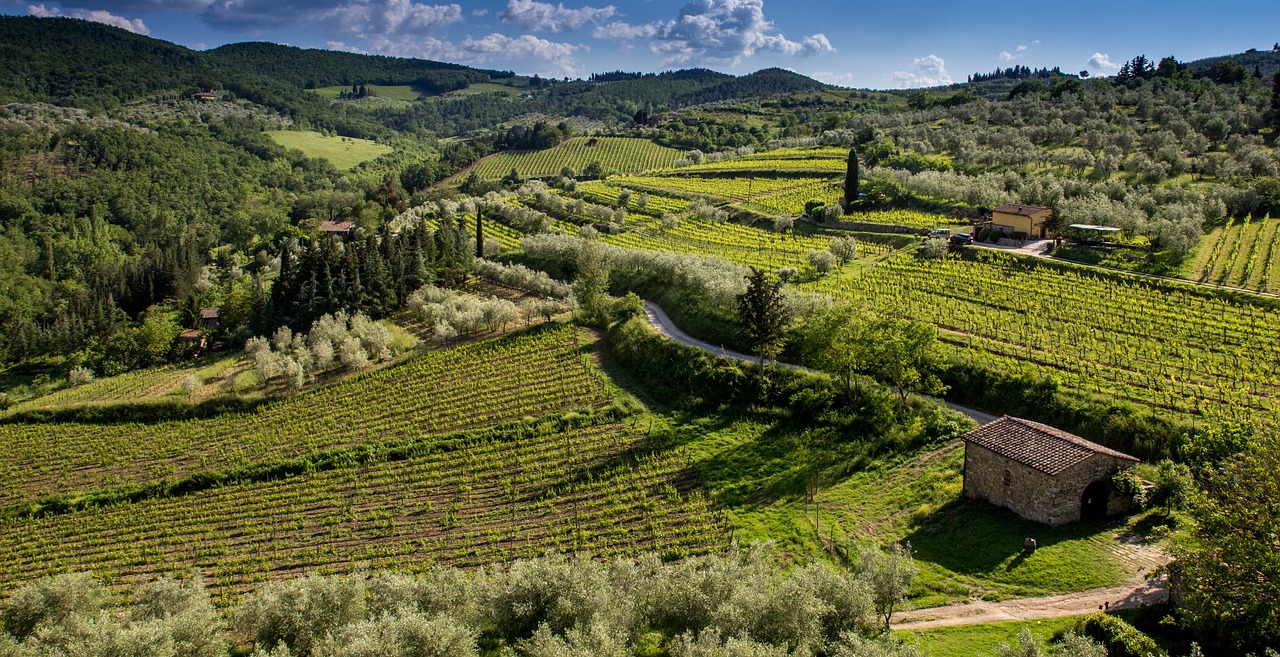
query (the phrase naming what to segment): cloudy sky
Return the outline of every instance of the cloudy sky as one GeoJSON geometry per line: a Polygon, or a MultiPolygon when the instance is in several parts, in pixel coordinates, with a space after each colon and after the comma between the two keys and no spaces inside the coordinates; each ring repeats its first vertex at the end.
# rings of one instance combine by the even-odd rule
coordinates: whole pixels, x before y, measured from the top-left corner
{"type": "Polygon", "coordinates": [[[1134,55],[1175,56],[1183,60],[1271,47],[1280,36],[1280,11],[1273,0],[1206,3],[1169,0],[1157,6],[1085,0],[1074,4],[1000,1],[981,3],[906,0],[866,2],[859,0],[643,0],[639,2],[580,0],[550,3],[537,0],[483,0],[462,2],[405,0],[37,0],[0,0],[0,13],[84,18],[201,49],[236,41],[263,40],[300,46],[432,59],[555,77],[576,77],[609,70],[650,71],[699,66],[739,74],[775,65],[839,85],[876,88],[920,87],[964,80],[969,73],[1016,65],[1061,67],[1065,70],[1109,74],[1134,55]]]}

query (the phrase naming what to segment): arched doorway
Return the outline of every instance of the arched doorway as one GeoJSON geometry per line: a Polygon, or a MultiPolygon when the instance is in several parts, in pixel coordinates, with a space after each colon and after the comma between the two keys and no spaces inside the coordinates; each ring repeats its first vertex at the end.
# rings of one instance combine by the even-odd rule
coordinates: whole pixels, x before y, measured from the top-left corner
{"type": "Polygon", "coordinates": [[[1084,490],[1081,500],[1081,520],[1093,520],[1105,518],[1107,514],[1108,499],[1110,493],[1108,481],[1104,479],[1089,484],[1084,490]]]}

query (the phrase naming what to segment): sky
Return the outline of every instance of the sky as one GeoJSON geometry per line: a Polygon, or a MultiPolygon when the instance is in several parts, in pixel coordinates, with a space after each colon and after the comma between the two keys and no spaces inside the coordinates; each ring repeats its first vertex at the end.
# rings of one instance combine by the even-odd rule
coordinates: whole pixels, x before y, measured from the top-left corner
{"type": "Polygon", "coordinates": [[[881,89],[923,87],[964,81],[968,75],[1021,64],[1033,68],[1059,66],[1068,73],[1088,70],[1092,76],[1113,74],[1123,62],[1141,53],[1153,58],[1172,55],[1183,61],[1270,47],[1280,39],[1280,7],[1275,0],[1202,2],[1168,0],[1159,4],[1086,0],[1073,3],[1001,0],[994,2],[886,0],[644,0],[636,2],[501,0],[442,2],[409,0],[0,0],[0,14],[66,16],[101,22],[201,50],[239,41],[268,41],[304,47],[431,59],[547,77],[585,77],[591,73],[617,70],[651,72],[699,66],[739,75],[770,67],[781,67],[840,86],[881,89]]]}

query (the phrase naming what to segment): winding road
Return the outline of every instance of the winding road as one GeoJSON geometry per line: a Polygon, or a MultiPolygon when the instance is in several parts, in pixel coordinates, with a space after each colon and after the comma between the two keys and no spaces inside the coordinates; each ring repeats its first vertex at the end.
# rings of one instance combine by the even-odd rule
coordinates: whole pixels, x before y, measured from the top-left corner
{"type": "MultiPolygon", "coordinates": [[[[714,345],[689,336],[676,326],[661,307],[655,303],[645,300],[645,311],[647,319],[652,327],[663,335],[679,343],[723,357],[746,362],[758,363],[760,358],[714,345]]],[[[950,409],[965,415],[981,425],[994,421],[998,417],[973,409],[939,400],[950,409]]],[[[813,369],[788,363],[776,362],[777,367],[815,373],[813,369]]]]}
{"type": "MultiPolygon", "coordinates": [[[[1156,549],[1142,545],[1130,545],[1124,560],[1131,562],[1138,573],[1122,585],[1059,595],[994,602],[972,600],[962,603],[901,613],[894,621],[894,628],[903,630],[1083,615],[1102,608],[1115,609],[1132,608],[1164,601],[1168,595],[1164,577],[1146,580],[1146,575],[1167,562],[1167,558],[1156,549]]],[[[661,307],[645,300],[645,314],[650,325],[661,334],[679,343],[723,357],[758,364],[758,358],[701,341],[686,334],[676,326],[661,307]]],[[[996,416],[947,402],[942,402],[948,407],[967,416],[981,425],[996,420],[996,416]]],[[[780,367],[810,372],[815,370],[792,364],[776,363],[780,367]]]]}

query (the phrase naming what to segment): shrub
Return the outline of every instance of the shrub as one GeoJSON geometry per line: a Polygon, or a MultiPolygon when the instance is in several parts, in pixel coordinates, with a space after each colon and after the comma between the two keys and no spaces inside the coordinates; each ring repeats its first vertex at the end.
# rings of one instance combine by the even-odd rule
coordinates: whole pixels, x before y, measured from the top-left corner
{"type": "Polygon", "coordinates": [[[68,377],[68,386],[75,387],[89,383],[94,379],[94,373],[89,368],[82,366],[78,366],[69,370],[68,377]]]}
{"type": "Polygon", "coordinates": [[[1104,613],[1093,613],[1078,621],[1076,627],[1077,633],[1097,640],[1104,646],[1111,657],[1162,657],[1166,654],[1150,637],[1118,617],[1104,613]]]}

